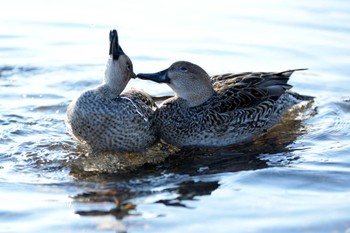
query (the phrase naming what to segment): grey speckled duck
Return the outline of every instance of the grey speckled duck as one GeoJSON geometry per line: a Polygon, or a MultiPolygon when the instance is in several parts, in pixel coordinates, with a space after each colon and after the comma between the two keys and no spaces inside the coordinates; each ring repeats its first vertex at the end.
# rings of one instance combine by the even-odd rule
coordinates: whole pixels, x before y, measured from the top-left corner
{"type": "Polygon", "coordinates": [[[168,69],[157,73],[149,74],[142,73],[137,75],[138,78],[145,79],[168,84],[177,95],[165,101],[155,115],[157,128],[162,139],[180,148],[189,147],[207,147],[224,146],[247,141],[261,134],[279,122],[282,115],[291,106],[303,100],[309,100],[313,97],[302,96],[289,90],[292,86],[287,83],[291,74],[297,70],[292,70],[276,73],[255,73],[249,72],[237,74],[229,74],[217,75],[210,77],[200,66],[184,61],[174,62],[168,69]]]}
{"type": "Polygon", "coordinates": [[[86,91],[70,104],[67,111],[66,123],[69,133],[79,142],[87,145],[96,151],[105,151],[134,152],[141,151],[156,141],[155,130],[151,117],[154,111],[153,108],[155,106],[150,96],[145,93],[139,91],[133,90],[121,94],[130,79],[136,76],[133,71],[132,62],[119,45],[117,32],[114,30],[110,32],[110,56],[107,63],[103,84],[91,90],[86,91]]]}

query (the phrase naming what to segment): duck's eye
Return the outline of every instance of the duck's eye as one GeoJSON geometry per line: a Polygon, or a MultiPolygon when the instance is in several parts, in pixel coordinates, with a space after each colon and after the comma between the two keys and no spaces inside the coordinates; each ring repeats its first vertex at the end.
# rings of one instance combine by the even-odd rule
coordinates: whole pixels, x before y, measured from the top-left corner
{"type": "Polygon", "coordinates": [[[130,64],[128,61],[126,65],[128,70],[131,70],[132,68],[131,62],[130,64]]]}
{"type": "Polygon", "coordinates": [[[183,67],[180,67],[180,70],[184,72],[187,72],[187,68],[183,67]]]}

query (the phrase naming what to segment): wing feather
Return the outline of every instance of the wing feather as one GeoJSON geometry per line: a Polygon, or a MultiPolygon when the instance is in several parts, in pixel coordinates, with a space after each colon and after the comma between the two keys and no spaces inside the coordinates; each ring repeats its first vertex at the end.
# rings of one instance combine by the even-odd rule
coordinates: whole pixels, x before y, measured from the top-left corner
{"type": "Polygon", "coordinates": [[[209,108],[218,112],[229,112],[238,109],[254,107],[265,101],[271,100],[275,101],[288,90],[293,86],[287,83],[291,74],[295,71],[305,69],[296,69],[276,73],[262,72],[249,72],[234,74],[228,74],[216,75],[211,77],[214,89],[218,93],[213,96],[214,100],[210,99],[208,102],[209,108]]]}

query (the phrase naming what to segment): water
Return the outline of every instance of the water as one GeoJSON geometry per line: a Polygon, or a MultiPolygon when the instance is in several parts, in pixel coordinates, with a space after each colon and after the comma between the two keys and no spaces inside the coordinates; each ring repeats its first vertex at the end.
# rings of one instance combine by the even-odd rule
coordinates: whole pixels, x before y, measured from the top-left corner
{"type": "MultiPolygon", "coordinates": [[[[350,226],[350,136],[350,25],[350,3],[341,0],[329,1],[233,1],[177,1],[172,3],[161,1],[88,1],[83,3],[79,1],[34,1],[6,0],[1,2],[0,29],[0,232],[226,232],[350,232],[350,226]],[[164,69],[177,60],[189,60],[202,66],[211,74],[246,71],[279,71],[291,68],[308,68],[310,70],[294,73],[290,82],[298,92],[316,97],[315,102],[291,113],[277,129],[256,141],[242,145],[207,151],[183,151],[157,165],[147,165],[126,174],[89,174],[72,172],[71,164],[79,153],[79,148],[66,132],[63,121],[67,104],[85,89],[94,87],[101,81],[108,52],[108,31],[117,27],[123,49],[133,60],[135,72],[152,72],[164,69]]],[[[128,87],[141,88],[154,95],[172,94],[170,89],[165,86],[139,80],[132,80],[128,87]]]]}

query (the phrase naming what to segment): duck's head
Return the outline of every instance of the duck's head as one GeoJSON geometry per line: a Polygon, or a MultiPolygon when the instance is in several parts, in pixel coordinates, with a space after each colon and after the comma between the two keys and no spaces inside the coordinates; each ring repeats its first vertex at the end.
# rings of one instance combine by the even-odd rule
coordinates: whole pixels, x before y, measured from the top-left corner
{"type": "Polygon", "coordinates": [[[155,73],[141,73],[137,75],[138,78],[147,80],[151,80],[160,83],[165,83],[169,85],[176,94],[177,97],[185,99],[190,107],[197,106],[203,103],[211,97],[214,93],[211,81],[209,75],[199,66],[189,62],[185,61],[179,61],[172,64],[168,69],[155,73]]]}
{"type": "Polygon", "coordinates": [[[137,77],[133,71],[133,67],[132,63],[130,59],[123,51],[119,43],[118,35],[116,29],[110,31],[109,36],[110,43],[109,50],[109,57],[106,68],[104,81],[106,85],[108,85],[116,94],[120,94],[124,89],[127,84],[131,78],[137,77]]]}

